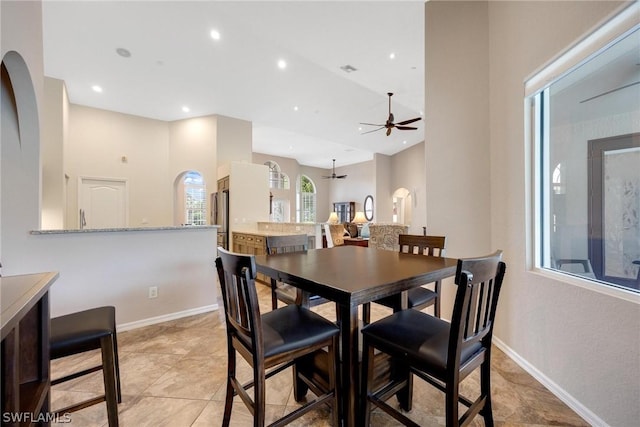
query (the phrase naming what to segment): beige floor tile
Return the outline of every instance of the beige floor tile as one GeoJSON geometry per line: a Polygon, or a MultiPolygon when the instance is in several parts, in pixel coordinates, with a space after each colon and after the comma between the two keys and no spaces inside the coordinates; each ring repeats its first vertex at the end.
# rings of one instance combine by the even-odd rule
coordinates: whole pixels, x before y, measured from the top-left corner
{"type": "MultiPolygon", "coordinates": [[[[219,425],[223,415],[227,372],[226,335],[224,320],[218,311],[179,319],[118,334],[123,395],[123,402],[119,407],[121,426],[130,427],[148,426],[195,427],[219,425]]],[[[584,421],[503,353],[494,347],[492,365],[493,412],[496,426],[504,427],[575,426],[587,426],[584,421]]],[[[415,379],[413,409],[408,416],[423,426],[444,426],[444,396],[426,382],[415,379]]],[[[268,424],[299,406],[293,399],[291,370],[285,370],[267,381],[266,400],[266,416],[268,424]]],[[[86,377],[52,387],[52,407],[57,407],[103,393],[102,374],[98,372],[86,377]]],[[[72,423],[53,425],[85,427],[107,426],[106,407],[103,403],[71,414],[72,423]]],[[[99,351],[52,361],[52,371],[54,378],[76,369],[101,363],[99,351]]],[[[292,425],[298,426],[324,427],[331,425],[329,407],[308,413],[292,425]]],[[[230,426],[251,426],[251,415],[240,399],[235,397],[230,426]]],[[[378,427],[400,425],[379,409],[372,413],[371,426],[378,427]]],[[[262,311],[271,311],[270,292],[268,286],[258,286],[258,292],[262,311]]],[[[240,382],[251,380],[252,370],[239,355],[237,373],[240,382]]],[[[462,393],[478,393],[478,374],[473,374],[462,384],[462,393]]],[[[312,309],[330,319],[335,321],[335,304],[328,303],[312,309]]],[[[372,304],[372,317],[374,321],[392,313],[388,308],[372,304]]],[[[477,417],[471,425],[484,426],[483,421],[477,417]]],[[[394,398],[388,403],[398,406],[394,398]]]]}

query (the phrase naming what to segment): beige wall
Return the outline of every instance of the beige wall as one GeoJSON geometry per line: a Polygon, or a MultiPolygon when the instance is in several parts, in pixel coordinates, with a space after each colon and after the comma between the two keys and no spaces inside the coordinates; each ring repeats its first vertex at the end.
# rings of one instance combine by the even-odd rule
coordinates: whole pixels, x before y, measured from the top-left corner
{"type": "Polygon", "coordinates": [[[64,171],[64,145],[67,134],[68,104],[66,89],[63,81],[51,78],[44,78],[44,85],[45,94],[41,144],[42,164],[42,199],[41,203],[42,213],[42,229],[64,229],[66,191],[64,171]]]}
{"type": "Polygon", "coordinates": [[[211,268],[211,260],[215,255],[216,229],[183,229],[137,232],[87,233],[32,235],[30,231],[40,229],[40,127],[43,120],[37,116],[39,111],[44,115],[45,98],[43,88],[41,2],[0,2],[3,61],[7,66],[15,94],[15,103],[8,95],[9,83],[3,77],[1,118],[0,159],[2,183],[0,240],[2,244],[2,275],[10,275],[59,270],[60,276],[50,290],[51,314],[57,315],[98,305],[111,304],[116,306],[117,322],[145,322],[207,310],[215,309],[216,291],[210,284],[215,282],[215,269],[211,268]],[[147,287],[159,286],[159,297],[152,300],[147,299],[147,287]]]}
{"type": "MultiPolygon", "coordinates": [[[[415,145],[391,157],[391,165],[392,177],[391,175],[392,188],[394,191],[400,188],[406,188],[411,194],[411,220],[409,224],[409,234],[423,234],[423,226],[426,226],[426,206],[425,165],[424,142],[415,145]]],[[[438,182],[429,181],[426,186],[438,185],[438,182]]],[[[427,230],[430,235],[430,230],[427,230]]]]}
{"type": "MultiPolygon", "coordinates": [[[[67,185],[67,219],[66,228],[78,228],[78,177],[121,178],[128,180],[129,204],[129,227],[148,226],[163,226],[172,224],[172,183],[170,170],[170,144],[169,123],[161,121],[71,104],[70,108],[68,149],[65,161],[65,172],[68,176],[67,185]],[[121,160],[124,155],[126,161],[121,160]]],[[[172,163],[182,167],[181,151],[171,153],[176,159],[171,158],[172,163]]]]}
{"type": "Polygon", "coordinates": [[[235,161],[241,161],[252,162],[252,123],[248,121],[238,119],[219,115],[215,115],[218,124],[216,136],[217,144],[217,163],[218,167],[225,171],[218,174],[217,179],[222,178],[228,174],[230,162],[235,161]]]}
{"type": "MultiPolygon", "coordinates": [[[[356,211],[364,211],[364,200],[367,195],[373,195],[375,203],[375,179],[374,174],[373,161],[368,161],[337,168],[336,169],[336,175],[348,174],[347,179],[335,179],[329,180],[330,188],[330,209],[333,210],[333,202],[355,202],[355,207],[356,211]]],[[[322,220],[326,221],[326,217],[322,220]]],[[[374,215],[374,221],[376,220],[374,215]]]]}
{"type": "MultiPolygon", "coordinates": [[[[542,275],[529,269],[532,244],[527,221],[530,191],[526,173],[529,165],[524,128],[524,82],[526,78],[596,25],[620,4],[613,2],[450,2],[428,1],[426,5],[426,145],[427,181],[441,184],[427,186],[427,219],[430,230],[440,230],[449,236],[449,256],[470,256],[499,248],[504,249],[507,271],[495,327],[496,342],[514,358],[593,425],[631,426],[640,418],[640,336],[638,332],[639,306],[634,303],[542,275]]],[[[443,308],[446,317],[451,302],[443,308]]]]}

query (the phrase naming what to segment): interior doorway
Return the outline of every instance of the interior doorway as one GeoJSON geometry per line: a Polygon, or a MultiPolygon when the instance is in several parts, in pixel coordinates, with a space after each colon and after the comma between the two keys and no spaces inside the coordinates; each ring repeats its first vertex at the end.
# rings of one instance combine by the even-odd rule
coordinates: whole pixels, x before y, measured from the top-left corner
{"type": "Polygon", "coordinates": [[[412,199],[411,192],[405,188],[399,188],[392,194],[392,222],[397,224],[410,225],[412,220],[412,199]]]}
{"type": "Polygon", "coordinates": [[[79,217],[79,223],[78,225],[80,229],[93,229],[126,228],[128,224],[128,203],[127,180],[123,179],[100,178],[80,177],[78,197],[79,217]]]}

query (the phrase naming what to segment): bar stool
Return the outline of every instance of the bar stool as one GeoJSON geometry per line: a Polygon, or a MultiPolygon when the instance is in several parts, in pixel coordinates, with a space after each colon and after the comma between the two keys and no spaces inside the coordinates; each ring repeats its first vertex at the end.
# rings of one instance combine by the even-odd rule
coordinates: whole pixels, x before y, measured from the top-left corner
{"type": "Polygon", "coordinates": [[[97,366],[73,373],[51,381],[52,386],[64,382],[101,370],[103,371],[103,375],[105,394],[85,401],[74,404],[62,409],[55,411],[57,415],[76,411],[102,402],[106,402],[109,427],[118,427],[118,403],[122,402],[116,337],[115,306],[105,306],[65,315],[51,319],[50,338],[50,356],[52,360],[101,348],[102,364],[97,366]]]}

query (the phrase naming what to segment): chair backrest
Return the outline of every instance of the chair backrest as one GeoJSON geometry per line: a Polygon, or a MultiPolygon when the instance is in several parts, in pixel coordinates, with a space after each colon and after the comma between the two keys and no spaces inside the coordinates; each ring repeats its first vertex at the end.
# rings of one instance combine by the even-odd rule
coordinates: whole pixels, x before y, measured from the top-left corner
{"type": "Polygon", "coordinates": [[[506,267],[505,263],[501,261],[503,251],[498,251],[486,257],[463,259],[458,260],[455,282],[457,286],[457,291],[451,321],[451,331],[447,366],[453,368],[459,364],[461,353],[473,346],[479,347],[477,351],[490,350],[492,333],[498,299],[506,267]]]}
{"type": "Polygon", "coordinates": [[[370,232],[369,247],[372,248],[399,251],[399,234],[408,234],[408,226],[397,224],[370,224],[369,227],[370,232]]]}
{"type": "Polygon", "coordinates": [[[344,245],[344,236],[345,230],[343,224],[324,224],[325,234],[326,239],[327,243],[327,247],[330,248],[336,246],[344,245]]]}
{"type": "Polygon", "coordinates": [[[266,236],[266,250],[269,255],[275,254],[307,251],[308,247],[308,236],[304,234],[298,235],[272,236],[266,236]]]}
{"type": "Polygon", "coordinates": [[[218,252],[219,256],[215,261],[223,297],[228,338],[230,340],[236,339],[257,357],[262,356],[263,342],[259,303],[255,286],[256,270],[255,259],[253,255],[246,255],[236,254],[219,247],[218,252]]]}
{"type": "Polygon", "coordinates": [[[445,256],[445,252],[446,236],[430,236],[418,235],[400,234],[398,238],[400,252],[403,252],[442,257],[445,256]]]}

